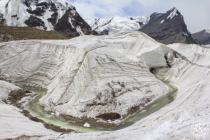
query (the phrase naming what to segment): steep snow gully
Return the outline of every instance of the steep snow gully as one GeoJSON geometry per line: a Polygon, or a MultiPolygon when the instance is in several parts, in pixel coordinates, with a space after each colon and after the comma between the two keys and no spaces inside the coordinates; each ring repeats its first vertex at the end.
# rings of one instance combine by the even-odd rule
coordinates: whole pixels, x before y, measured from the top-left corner
{"type": "Polygon", "coordinates": [[[208,99],[209,95],[210,65],[208,61],[210,56],[209,48],[196,45],[177,44],[165,45],[159,43],[142,33],[137,32],[120,35],[98,36],[83,36],[69,40],[59,41],[43,41],[39,40],[17,41],[0,44],[0,87],[1,91],[0,100],[0,125],[5,127],[0,128],[0,139],[13,138],[50,139],[104,139],[169,139],[196,138],[205,139],[209,138],[210,122],[209,118],[210,112],[208,108],[209,104],[208,99]],[[13,120],[14,123],[8,125],[9,120],[13,120]],[[85,133],[74,133],[77,132],[87,132],[85,133]]]}

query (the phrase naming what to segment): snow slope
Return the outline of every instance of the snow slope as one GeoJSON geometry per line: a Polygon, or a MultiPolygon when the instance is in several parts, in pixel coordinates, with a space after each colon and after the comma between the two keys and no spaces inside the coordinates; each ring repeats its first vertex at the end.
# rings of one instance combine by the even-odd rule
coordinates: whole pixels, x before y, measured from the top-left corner
{"type": "Polygon", "coordinates": [[[105,18],[85,19],[87,22],[92,28],[92,29],[96,31],[100,34],[115,34],[126,33],[136,31],[138,30],[144,25],[148,22],[149,18],[145,17],[123,17],[115,16],[117,17],[109,18],[105,18]]]}
{"type": "Polygon", "coordinates": [[[23,115],[19,109],[11,105],[6,104],[3,102],[8,96],[11,91],[15,91],[20,89],[20,88],[10,83],[3,81],[0,80],[0,125],[0,139],[5,139],[10,138],[10,139],[14,138],[18,138],[23,139],[28,137],[37,138],[45,136],[55,135],[56,133],[52,131],[46,129],[41,123],[37,123],[33,121],[30,120],[23,115]]]}
{"type": "Polygon", "coordinates": [[[210,64],[209,66],[210,49],[206,48],[196,45],[175,44],[168,46],[175,50],[183,56],[174,60],[173,65],[170,69],[160,70],[158,74],[164,75],[166,80],[170,80],[178,89],[177,96],[175,100],[172,103],[144,119],[129,127],[125,129],[113,132],[106,132],[85,134],[75,135],[65,135],[59,138],[62,140],[71,138],[77,140],[84,138],[88,140],[108,139],[113,140],[118,139],[125,140],[129,139],[136,140],[140,139],[155,140],[165,140],[190,139],[188,140],[195,139],[208,140],[210,137],[210,118],[209,120],[210,113],[209,108],[210,104],[208,99],[210,95],[209,91],[210,91],[209,83],[210,79],[210,64]]]}
{"type": "Polygon", "coordinates": [[[169,46],[178,52],[182,56],[174,59],[173,66],[169,69],[163,69],[158,72],[160,75],[164,76],[166,80],[170,80],[178,89],[177,96],[175,100],[170,104],[165,107],[133,125],[127,128],[118,131],[81,134],[70,134],[64,135],[59,138],[61,140],[73,139],[77,140],[82,139],[92,140],[105,139],[115,140],[116,139],[125,140],[129,139],[136,140],[140,139],[155,140],[165,140],[190,139],[188,140],[195,139],[208,140],[210,137],[210,118],[209,120],[210,113],[209,108],[210,104],[208,99],[210,95],[209,91],[210,91],[209,85],[210,77],[210,66],[208,61],[210,56],[209,53],[210,49],[206,48],[196,45],[174,44],[169,46]]]}
{"type": "MultiPolygon", "coordinates": [[[[202,46],[181,44],[164,45],[159,43],[142,33],[136,32],[123,35],[101,36],[84,36],[64,41],[21,41],[5,43],[0,44],[0,58],[1,79],[9,80],[14,83],[22,85],[41,86],[48,89],[48,94],[40,101],[46,108],[55,110],[63,114],[79,116],[88,116],[95,117],[100,113],[109,112],[115,110],[121,115],[125,113],[127,109],[142,100],[142,96],[153,95],[156,97],[166,94],[168,90],[167,86],[150,73],[149,69],[152,67],[160,67],[156,71],[157,75],[169,81],[178,88],[177,97],[173,102],[156,112],[137,122],[133,125],[117,131],[88,133],[79,133],[44,135],[38,139],[70,139],[79,140],[83,139],[92,140],[102,140],[107,139],[112,140],[119,139],[123,140],[132,139],[137,140],[141,139],[156,140],[196,139],[210,139],[210,122],[209,100],[210,92],[209,82],[210,80],[210,65],[209,60],[210,49],[202,46]],[[129,90],[121,94],[122,88],[129,90]],[[117,83],[124,83],[121,87],[117,83]],[[99,104],[104,103],[105,108],[99,104]],[[114,92],[115,96],[111,96],[114,92]]],[[[13,130],[19,134],[24,133],[24,130],[13,130]]],[[[4,134],[6,129],[0,128],[0,134],[4,134]]],[[[12,130],[12,126],[8,126],[8,130],[12,130]]],[[[8,138],[14,135],[13,135],[2,138],[8,138]]]]}
{"type": "Polygon", "coordinates": [[[169,91],[168,87],[154,76],[149,70],[150,67],[155,67],[168,66],[164,56],[171,52],[160,44],[155,42],[154,40],[147,40],[148,36],[141,33],[134,33],[121,36],[105,37],[87,36],[65,41],[39,41],[26,41],[2,44],[0,65],[2,77],[15,83],[30,86],[41,86],[48,89],[47,95],[41,99],[41,103],[48,110],[60,112],[60,114],[69,115],[78,118],[85,117],[97,119],[98,116],[108,113],[114,113],[119,114],[120,117],[118,121],[121,121],[127,117],[131,109],[136,106],[144,106],[149,104],[158,98],[168,93],[169,91]],[[3,52],[9,52],[6,54],[3,52]]]}

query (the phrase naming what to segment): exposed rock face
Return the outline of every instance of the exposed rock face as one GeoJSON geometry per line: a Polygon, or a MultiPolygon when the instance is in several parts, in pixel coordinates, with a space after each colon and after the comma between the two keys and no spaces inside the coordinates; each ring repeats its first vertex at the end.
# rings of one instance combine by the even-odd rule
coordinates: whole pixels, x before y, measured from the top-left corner
{"type": "MultiPolygon", "coordinates": [[[[83,20],[81,16],[77,13],[75,8],[71,8],[73,9],[68,9],[65,13],[58,21],[55,25],[54,29],[57,31],[74,36],[78,35],[81,34],[79,35],[86,34],[90,34],[91,30],[90,26],[83,20]],[[69,22],[69,19],[71,19],[71,22],[69,22]]],[[[56,16],[57,15],[52,15],[52,20],[54,16],[55,18],[56,16]]]]}
{"type": "Polygon", "coordinates": [[[91,34],[93,33],[90,27],[80,16],[77,12],[75,8],[70,3],[65,0],[11,0],[7,0],[3,1],[0,1],[0,24],[4,23],[5,25],[22,27],[24,26],[33,27],[45,30],[54,30],[68,35],[73,36],[81,34],[91,34]]]}
{"type": "Polygon", "coordinates": [[[4,16],[1,12],[0,14],[0,25],[3,25],[5,22],[4,16]]]}
{"type": "Polygon", "coordinates": [[[41,19],[34,16],[30,16],[29,19],[26,20],[25,23],[27,25],[30,27],[44,27],[42,28],[46,29],[45,24],[41,19]]]}
{"type": "Polygon", "coordinates": [[[199,32],[193,34],[193,38],[200,44],[204,44],[205,45],[210,44],[210,29],[206,29],[208,30],[203,30],[199,32]]]}
{"type": "Polygon", "coordinates": [[[176,43],[195,43],[195,42],[190,33],[187,29],[187,27],[184,21],[184,19],[180,12],[175,8],[174,8],[164,13],[153,13],[150,17],[148,24],[147,24],[140,30],[156,40],[160,42],[165,44],[176,43]]]}

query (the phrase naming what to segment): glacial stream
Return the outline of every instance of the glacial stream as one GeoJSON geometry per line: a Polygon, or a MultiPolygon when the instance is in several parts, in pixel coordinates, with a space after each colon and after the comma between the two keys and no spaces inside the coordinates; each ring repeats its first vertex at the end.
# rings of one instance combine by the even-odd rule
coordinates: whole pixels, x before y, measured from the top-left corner
{"type": "Polygon", "coordinates": [[[41,122],[48,125],[53,126],[60,128],[62,129],[60,130],[71,130],[77,132],[84,133],[82,132],[102,131],[111,131],[121,129],[129,126],[140,120],[145,117],[159,110],[160,109],[173,101],[176,95],[176,93],[177,89],[168,82],[164,82],[170,89],[169,93],[166,95],[161,97],[155,101],[151,104],[147,106],[142,110],[127,118],[125,122],[116,127],[110,128],[111,127],[104,128],[106,127],[92,127],[90,126],[89,128],[82,126],[85,124],[78,123],[75,121],[67,120],[63,118],[51,113],[44,110],[44,107],[39,104],[39,99],[43,96],[44,96],[46,91],[36,91],[37,94],[35,98],[25,106],[25,110],[34,118],[36,118],[39,120],[41,120],[41,122]]]}

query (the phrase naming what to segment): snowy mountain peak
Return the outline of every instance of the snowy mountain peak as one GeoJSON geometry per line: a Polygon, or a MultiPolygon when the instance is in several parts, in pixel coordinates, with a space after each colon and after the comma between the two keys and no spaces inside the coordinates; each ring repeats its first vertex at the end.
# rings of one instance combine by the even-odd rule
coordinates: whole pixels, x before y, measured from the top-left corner
{"type": "Polygon", "coordinates": [[[86,20],[92,28],[92,29],[96,31],[100,34],[113,34],[126,33],[139,30],[143,25],[148,24],[146,23],[150,20],[148,19],[150,18],[142,16],[134,17],[126,17],[114,16],[116,17],[108,18],[102,18],[86,19],[86,20]]]}
{"type": "Polygon", "coordinates": [[[169,11],[170,14],[169,15],[167,18],[167,19],[171,19],[175,17],[176,16],[180,15],[180,13],[176,7],[175,7],[170,10],[169,11]]]}
{"type": "Polygon", "coordinates": [[[194,39],[192,38],[191,34],[188,30],[183,17],[181,13],[176,9],[178,8],[173,8],[171,9],[165,13],[154,13],[150,16],[150,20],[149,21],[141,30],[143,32],[160,42],[163,43],[167,44],[174,43],[194,43],[194,39]]]}
{"type": "Polygon", "coordinates": [[[0,23],[10,26],[19,26],[23,27],[24,26],[35,27],[40,29],[49,30],[55,30],[62,33],[75,36],[81,34],[91,34],[92,32],[91,28],[90,27],[82,18],[78,13],[75,8],[75,7],[65,0],[0,0],[0,23]]]}

